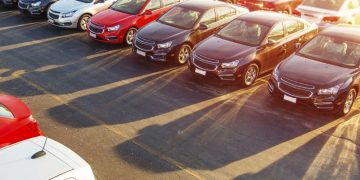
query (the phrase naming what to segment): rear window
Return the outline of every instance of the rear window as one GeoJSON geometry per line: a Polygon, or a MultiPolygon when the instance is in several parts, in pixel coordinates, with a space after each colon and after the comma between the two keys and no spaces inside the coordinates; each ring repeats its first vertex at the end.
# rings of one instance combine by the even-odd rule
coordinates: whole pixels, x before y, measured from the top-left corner
{"type": "Polygon", "coordinates": [[[319,8],[324,9],[332,10],[336,11],[340,10],[340,9],[345,1],[346,0],[304,0],[303,3],[303,5],[319,8]]]}
{"type": "Polygon", "coordinates": [[[11,111],[7,109],[4,105],[0,104],[0,117],[10,118],[14,118],[14,117],[11,111]]]}

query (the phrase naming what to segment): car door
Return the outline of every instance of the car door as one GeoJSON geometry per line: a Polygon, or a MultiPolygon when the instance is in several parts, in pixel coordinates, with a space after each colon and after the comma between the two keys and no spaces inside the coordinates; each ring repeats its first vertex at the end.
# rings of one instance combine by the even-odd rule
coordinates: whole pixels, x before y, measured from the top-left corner
{"type": "Polygon", "coordinates": [[[147,4],[143,10],[139,15],[140,16],[137,22],[137,24],[139,27],[140,28],[145,25],[157,19],[161,15],[162,11],[162,4],[161,0],[149,0],[148,4],[147,4]],[[146,12],[147,10],[151,12],[151,14],[145,14],[145,10],[146,12]]]}
{"type": "Polygon", "coordinates": [[[286,57],[287,51],[287,43],[285,40],[285,31],[282,22],[278,22],[280,23],[275,24],[270,31],[267,36],[265,44],[261,49],[261,54],[258,56],[263,58],[261,59],[260,59],[262,66],[262,72],[266,72],[272,69],[282,60],[286,57]]]}
{"type": "Polygon", "coordinates": [[[190,35],[190,39],[191,41],[194,45],[213,34],[216,30],[216,28],[217,26],[215,9],[210,9],[204,13],[198,23],[195,27],[199,27],[193,30],[195,31],[190,35]],[[207,27],[205,28],[200,28],[200,26],[207,27]]]}
{"type": "Polygon", "coordinates": [[[300,43],[301,45],[308,41],[311,37],[306,34],[308,34],[304,26],[305,26],[303,22],[296,20],[287,20],[283,22],[285,30],[285,36],[286,36],[284,40],[287,45],[286,46],[287,48],[286,52],[286,56],[285,58],[289,56],[296,51],[297,47],[296,43],[300,43]]]}

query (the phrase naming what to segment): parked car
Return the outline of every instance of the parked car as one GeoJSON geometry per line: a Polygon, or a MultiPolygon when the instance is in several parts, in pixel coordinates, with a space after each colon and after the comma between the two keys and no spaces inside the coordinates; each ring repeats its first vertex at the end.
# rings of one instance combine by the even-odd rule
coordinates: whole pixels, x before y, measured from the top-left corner
{"type": "Polygon", "coordinates": [[[119,44],[124,42],[128,45],[132,45],[133,40],[136,33],[138,29],[151,22],[155,20],[162,14],[169,10],[172,6],[180,2],[182,0],[119,0],[111,6],[110,9],[104,11],[92,17],[88,25],[89,28],[88,33],[89,36],[99,41],[108,43],[119,44]]]}
{"type": "Polygon", "coordinates": [[[273,71],[272,76],[269,82],[268,88],[272,95],[280,96],[286,101],[294,103],[302,103],[313,106],[318,109],[331,110],[342,115],[348,114],[359,92],[360,82],[360,68],[359,64],[360,58],[360,27],[345,25],[332,27],[325,30],[307,43],[293,55],[283,62],[273,71]]]}
{"type": "Polygon", "coordinates": [[[216,34],[201,42],[195,47],[188,64],[191,72],[195,75],[211,79],[232,82],[238,82],[245,86],[249,86],[254,83],[258,75],[271,71],[277,64],[295,52],[297,43],[301,44],[312,38],[318,31],[317,26],[297,17],[284,14],[267,11],[254,11],[237,18],[216,34]]]}
{"type": "Polygon", "coordinates": [[[318,23],[319,27],[323,29],[334,24],[344,23],[351,24],[360,24],[360,0],[304,0],[302,4],[297,7],[297,10],[301,13],[301,17],[311,22],[318,23]]]}
{"type": "Polygon", "coordinates": [[[301,4],[302,0],[237,0],[237,4],[244,6],[250,9],[250,11],[261,10],[265,10],[272,11],[281,12],[289,14],[294,14],[292,13],[297,12],[295,10],[298,5],[301,4]]]}
{"type": "Polygon", "coordinates": [[[87,29],[88,19],[89,21],[90,17],[96,14],[109,8],[117,0],[61,0],[51,5],[51,6],[47,16],[50,23],[56,26],[67,28],[77,28],[84,31],[87,29]]]}
{"type": "Polygon", "coordinates": [[[51,4],[59,0],[19,0],[18,3],[18,7],[20,11],[21,12],[35,16],[39,16],[44,15],[46,16],[48,10],[51,4]]]}
{"type": "Polygon", "coordinates": [[[186,1],[176,6],[162,16],[156,21],[146,26],[139,31],[136,36],[135,42],[133,46],[133,51],[142,56],[147,57],[155,61],[163,61],[174,60],[175,63],[179,64],[183,64],[187,62],[190,56],[193,47],[200,41],[208,37],[219,30],[236,17],[248,12],[248,8],[234,6],[230,4],[217,1],[212,1],[186,1]]]}
{"type": "Polygon", "coordinates": [[[41,136],[25,140],[7,147],[0,150],[0,176],[2,180],[55,180],[93,180],[95,179],[91,168],[89,164],[73,151],[61,144],[49,138],[41,136]]]}
{"type": "Polygon", "coordinates": [[[13,6],[18,4],[18,0],[1,0],[5,6],[13,6]]]}
{"type": "Polygon", "coordinates": [[[27,139],[41,135],[42,133],[38,127],[37,121],[33,117],[30,110],[27,105],[20,100],[12,96],[2,94],[0,97],[0,149],[11,144],[27,139]]]}

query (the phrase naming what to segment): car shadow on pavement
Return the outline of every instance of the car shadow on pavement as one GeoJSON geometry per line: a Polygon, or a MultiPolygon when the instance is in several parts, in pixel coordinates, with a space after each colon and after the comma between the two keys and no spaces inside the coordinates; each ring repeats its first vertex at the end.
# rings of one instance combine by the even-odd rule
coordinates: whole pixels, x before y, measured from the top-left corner
{"type": "MultiPolygon", "coordinates": [[[[329,166],[321,170],[329,175],[335,170],[344,170],[351,165],[353,171],[349,173],[358,179],[359,175],[356,166],[359,162],[356,153],[358,153],[357,145],[352,144],[352,149],[347,149],[350,141],[358,142],[359,112],[356,108],[354,112],[342,120],[328,114],[324,115],[307,108],[298,107],[287,103],[268,101],[268,96],[263,92],[267,89],[263,86],[254,92],[232,97],[215,103],[208,107],[166,123],[154,123],[138,131],[130,141],[120,144],[116,148],[120,157],[132,164],[144,169],[162,173],[163,169],[141,159],[128,157],[132,143],[142,144],[160,157],[166,156],[165,160],[179,163],[184,167],[193,171],[205,179],[231,179],[235,178],[244,179],[302,179],[311,166],[322,166],[313,160],[336,162],[342,158],[342,163],[351,163],[350,165],[340,164],[342,166],[329,166]],[[340,157],[338,154],[345,150],[351,157],[340,157]],[[335,145],[329,141],[338,142],[335,145]],[[325,152],[334,152],[333,154],[325,152]]],[[[350,170],[337,173],[345,177],[350,170]]],[[[139,157],[150,156],[147,154],[135,154],[139,157]]]]}

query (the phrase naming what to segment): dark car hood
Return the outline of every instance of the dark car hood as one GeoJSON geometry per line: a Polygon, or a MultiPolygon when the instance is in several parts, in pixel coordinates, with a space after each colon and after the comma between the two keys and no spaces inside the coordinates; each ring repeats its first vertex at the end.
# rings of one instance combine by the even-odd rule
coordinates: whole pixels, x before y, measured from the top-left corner
{"type": "Polygon", "coordinates": [[[197,47],[195,51],[195,53],[205,57],[218,60],[222,62],[228,62],[241,59],[246,57],[256,51],[256,47],[253,47],[238,43],[226,40],[216,36],[212,36],[200,43],[197,47]]]}
{"type": "Polygon", "coordinates": [[[286,60],[281,64],[279,68],[280,76],[284,77],[300,82],[307,84],[314,85],[317,87],[331,87],[343,83],[352,76],[352,73],[356,70],[352,69],[338,66],[318,61],[309,59],[298,55],[293,55],[286,60]]]}
{"type": "Polygon", "coordinates": [[[167,25],[159,22],[155,21],[142,28],[138,33],[138,35],[149,40],[155,41],[158,42],[164,42],[176,39],[178,37],[183,36],[190,33],[192,31],[190,30],[186,30],[167,25]]]}

